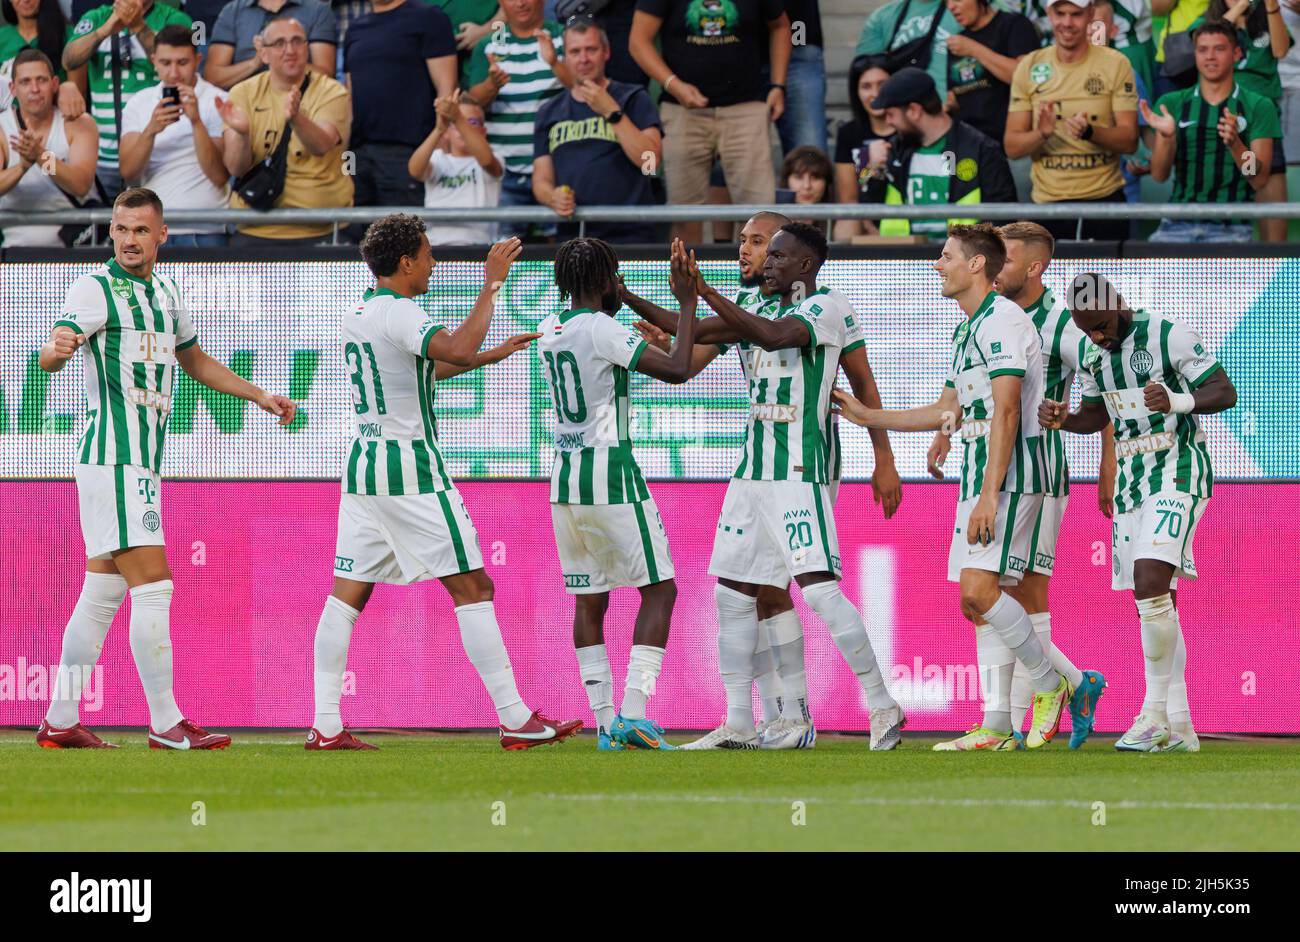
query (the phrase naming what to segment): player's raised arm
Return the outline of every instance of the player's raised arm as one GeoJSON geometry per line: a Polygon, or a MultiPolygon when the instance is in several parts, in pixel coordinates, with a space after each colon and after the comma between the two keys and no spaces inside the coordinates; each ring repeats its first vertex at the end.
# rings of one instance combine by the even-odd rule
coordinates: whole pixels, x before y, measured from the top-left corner
{"type": "Polygon", "coordinates": [[[489,327],[497,293],[503,285],[511,267],[521,253],[522,243],[516,236],[492,245],[484,265],[484,284],[469,315],[455,331],[438,330],[429,338],[425,356],[432,360],[472,368],[489,327]]]}
{"type": "Polygon", "coordinates": [[[693,267],[683,252],[675,252],[670,263],[670,282],[673,293],[680,305],[676,334],[677,338],[670,354],[666,354],[656,347],[647,346],[636,363],[636,371],[673,384],[683,383],[694,375],[692,371],[696,323],[695,312],[698,302],[697,284],[693,267]]]}
{"type": "Polygon", "coordinates": [[[831,390],[832,408],[850,422],[864,427],[897,431],[929,431],[952,428],[958,421],[960,410],[955,389],[946,385],[939,399],[928,405],[902,410],[892,410],[868,407],[853,396],[839,389],[831,390]]]}
{"type": "MultiPolygon", "coordinates": [[[[671,336],[676,332],[678,315],[671,312],[637,295],[628,289],[620,274],[619,279],[620,300],[640,317],[659,330],[671,336]]],[[[696,344],[728,344],[737,342],[741,338],[727,323],[716,315],[697,319],[696,332],[696,344]]],[[[681,244],[679,240],[674,240],[674,249],[681,244]]]]}
{"type": "Polygon", "coordinates": [[[541,337],[540,333],[532,332],[512,336],[499,345],[474,355],[472,365],[455,365],[441,361],[435,361],[436,380],[444,380],[504,360],[512,354],[524,349],[535,340],[541,337]]]}
{"type": "Polygon", "coordinates": [[[198,382],[210,388],[254,403],[263,410],[278,417],[280,425],[289,425],[296,413],[296,402],[286,397],[270,394],[237,374],[202,350],[195,342],[176,351],[176,359],[186,373],[198,382]]]}
{"type": "Polygon", "coordinates": [[[39,367],[47,373],[55,373],[62,369],[67,362],[81,345],[86,342],[85,334],[78,333],[68,326],[60,325],[53,329],[49,338],[40,348],[39,367]]]}
{"type": "MultiPolygon", "coordinates": [[[[737,338],[751,341],[766,351],[804,347],[811,342],[811,335],[806,325],[795,317],[784,317],[771,320],[745,311],[700,278],[702,287],[700,295],[732,330],[737,338]]],[[[691,252],[690,262],[694,269],[695,263],[694,256],[691,252]]]]}

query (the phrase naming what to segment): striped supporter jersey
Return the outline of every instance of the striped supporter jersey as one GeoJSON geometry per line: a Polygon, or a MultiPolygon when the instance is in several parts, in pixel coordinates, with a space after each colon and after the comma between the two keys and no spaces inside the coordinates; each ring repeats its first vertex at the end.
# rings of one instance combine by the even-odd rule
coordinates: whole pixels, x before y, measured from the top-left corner
{"type": "Polygon", "coordinates": [[[198,341],[191,317],[175,281],[155,270],[148,281],[133,277],[112,260],[73,282],[55,326],[67,326],[85,336],[84,359],[88,406],[87,422],[79,448],[78,463],[114,466],[130,464],[160,471],[166,425],[171,406],[176,354],[198,341]]]}
{"type": "Polygon", "coordinates": [[[1000,490],[1013,493],[1045,494],[1047,481],[1042,437],[1037,415],[1043,398],[1044,376],[1040,336],[1032,321],[1017,304],[990,291],[974,315],[959,324],[954,335],[954,353],[946,385],[955,387],[962,410],[963,463],[959,502],[981,495],[988,458],[994,410],[992,379],[1003,376],[1021,376],[1020,417],[1007,471],[1000,490]]]}
{"type": "Polygon", "coordinates": [[[417,303],[386,288],[367,292],[362,304],[344,316],[342,333],[344,369],[350,381],[356,422],[355,437],[347,458],[342,484],[345,493],[384,496],[395,496],[443,492],[453,487],[438,446],[436,420],[434,416],[435,362],[425,356],[430,337],[443,326],[435,323],[417,303]]]}
{"type": "MultiPolygon", "coordinates": [[[[1038,330],[1042,346],[1042,359],[1045,387],[1044,398],[1068,404],[1074,377],[1079,370],[1088,340],[1074,322],[1063,301],[1047,288],[1037,301],[1025,310],[1038,330]]],[[[1069,495],[1069,474],[1063,441],[1063,432],[1045,428],[1042,432],[1046,479],[1046,494],[1053,496],[1069,495]]]]}
{"type": "MultiPolygon", "coordinates": [[[[484,38],[474,50],[468,69],[470,86],[483,82],[490,73],[490,54],[510,77],[487,108],[486,131],[491,148],[502,158],[507,173],[531,174],[534,151],[534,123],[538,110],[549,98],[565,90],[552,70],[541,57],[538,38],[520,37],[507,27],[484,38]]],[[[563,60],[563,26],[552,21],[541,24],[551,35],[558,59],[563,60]]]]}
{"type": "Polygon", "coordinates": [[[1180,321],[1155,313],[1137,311],[1118,351],[1112,353],[1089,342],[1080,374],[1084,402],[1103,401],[1113,421],[1118,471],[1115,499],[1116,511],[1122,514],[1139,506],[1146,499],[1164,491],[1176,491],[1207,499],[1211,494],[1213,477],[1206,441],[1197,416],[1149,412],[1145,405],[1144,388],[1148,381],[1163,382],[1172,392],[1187,392],[1196,388],[1221,367],[1195,331],[1180,321]]]}
{"type": "MultiPolygon", "coordinates": [[[[750,310],[768,317],[796,317],[808,327],[811,337],[808,346],[767,352],[748,342],[740,344],[750,404],[741,460],[733,477],[755,480],[797,480],[829,484],[838,465],[838,455],[831,452],[834,430],[829,405],[841,353],[862,344],[861,333],[848,298],[837,290],[821,287],[799,304],[769,308],[770,302],[749,301],[760,306],[750,310]]],[[[746,307],[738,295],[737,305],[746,307]]]]}
{"type": "Polygon", "coordinates": [[[538,350],[556,413],[555,456],[552,469],[550,502],[565,504],[598,505],[631,503],[647,499],[650,493],[633,455],[629,431],[629,373],[635,368],[647,344],[638,334],[603,312],[586,308],[553,313],[539,324],[538,350]]]}

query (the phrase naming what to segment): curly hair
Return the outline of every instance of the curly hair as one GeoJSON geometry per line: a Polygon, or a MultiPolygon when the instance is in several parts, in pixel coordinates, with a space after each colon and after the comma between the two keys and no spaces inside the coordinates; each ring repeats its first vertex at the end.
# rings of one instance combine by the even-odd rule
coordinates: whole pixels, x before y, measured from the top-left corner
{"type": "Polygon", "coordinates": [[[360,246],[361,257],[376,277],[386,277],[396,273],[402,257],[415,258],[420,251],[421,237],[425,232],[425,223],[415,215],[398,213],[389,215],[376,220],[367,228],[360,246]]]}
{"type": "Polygon", "coordinates": [[[581,237],[569,240],[560,246],[556,253],[554,267],[556,284],[562,299],[575,299],[581,295],[606,291],[614,282],[618,271],[618,259],[612,247],[601,239],[581,237]]]}
{"type": "Polygon", "coordinates": [[[826,237],[822,229],[818,226],[800,222],[791,222],[781,227],[780,231],[789,234],[813,254],[817,259],[819,264],[824,263],[828,256],[828,247],[826,237]]]}

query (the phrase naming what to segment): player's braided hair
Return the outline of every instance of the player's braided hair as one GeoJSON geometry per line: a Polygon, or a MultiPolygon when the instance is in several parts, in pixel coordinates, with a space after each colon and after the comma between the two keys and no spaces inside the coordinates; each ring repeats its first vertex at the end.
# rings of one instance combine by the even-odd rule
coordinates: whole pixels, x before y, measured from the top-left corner
{"type": "Polygon", "coordinates": [[[422,235],[425,231],[425,224],[418,216],[398,213],[383,217],[373,222],[366,231],[360,246],[362,258],[376,277],[387,277],[395,273],[403,257],[415,258],[420,251],[422,235]]]}
{"type": "Polygon", "coordinates": [[[583,294],[602,293],[614,283],[618,269],[617,255],[609,244],[599,239],[582,237],[569,240],[560,246],[557,251],[554,264],[555,278],[562,300],[575,299],[583,294]]]}

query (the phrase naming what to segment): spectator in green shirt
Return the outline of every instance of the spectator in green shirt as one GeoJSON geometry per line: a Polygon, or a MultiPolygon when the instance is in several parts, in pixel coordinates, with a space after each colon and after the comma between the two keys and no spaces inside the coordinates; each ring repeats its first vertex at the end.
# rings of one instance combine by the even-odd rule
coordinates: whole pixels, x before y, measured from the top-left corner
{"type": "MultiPolygon", "coordinates": [[[[1273,101],[1244,87],[1233,74],[1242,54],[1236,29],[1222,22],[1209,22],[1193,32],[1198,82],[1189,88],[1170,92],[1161,97],[1154,112],[1145,100],[1139,106],[1145,120],[1156,133],[1150,171],[1157,182],[1165,182],[1173,174],[1172,202],[1190,203],[1251,203],[1268,182],[1275,142],[1281,135],[1278,113],[1273,101]]],[[[1165,220],[1153,235],[1152,241],[1205,242],[1250,242],[1253,228],[1248,221],[1165,220]]]]}
{"type": "Polygon", "coordinates": [[[192,25],[190,17],[171,6],[151,0],[116,0],[88,11],[70,30],[61,61],[71,80],[89,88],[91,113],[99,129],[98,162],[96,175],[101,197],[110,203],[122,188],[118,148],[122,111],[135,93],[158,82],[151,60],[156,32],[175,22],[188,27],[192,25]],[[120,66],[114,66],[115,56],[120,66]]]}
{"type": "Polygon", "coordinates": [[[900,48],[929,34],[936,14],[941,17],[924,67],[934,80],[941,101],[946,100],[949,65],[947,39],[962,32],[962,28],[956,21],[941,0],[891,0],[870,14],[864,24],[854,55],[855,57],[880,55],[900,48]]]}
{"type": "Polygon", "coordinates": [[[66,40],[66,21],[57,0],[3,0],[0,6],[5,25],[0,26],[0,111],[8,109],[13,96],[12,87],[13,59],[25,48],[39,49],[56,65],[56,76],[60,83],[58,91],[58,109],[65,119],[72,120],[85,113],[85,99],[75,84],[66,81],[66,74],[59,66],[66,40]]]}
{"type": "Polygon", "coordinates": [[[459,87],[468,89],[471,84],[468,80],[470,58],[475,47],[492,32],[494,22],[505,22],[505,15],[498,0],[425,0],[439,7],[448,16],[455,34],[460,74],[459,87]]]}

